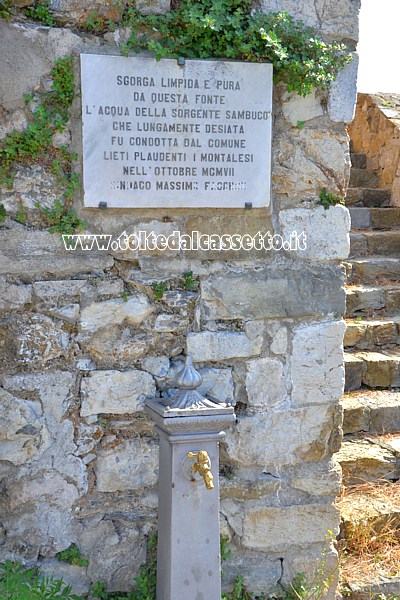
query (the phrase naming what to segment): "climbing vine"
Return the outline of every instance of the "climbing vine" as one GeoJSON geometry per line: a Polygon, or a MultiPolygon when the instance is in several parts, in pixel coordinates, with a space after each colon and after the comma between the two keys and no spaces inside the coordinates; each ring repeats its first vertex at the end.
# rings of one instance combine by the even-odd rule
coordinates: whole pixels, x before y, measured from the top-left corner
{"type": "Polygon", "coordinates": [[[127,44],[128,49],[152,51],[158,59],[163,57],[210,58],[225,58],[256,62],[269,62],[273,63],[275,81],[286,84],[288,91],[294,91],[303,96],[311,92],[313,88],[327,89],[342,67],[351,61],[351,57],[345,45],[336,42],[326,43],[311,29],[285,12],[267,14],[252,10],[252,0],[183,0],[177,8],[164,15],[141,15],[132,7],[127,9],[124,18],[132,28],[132,35],[127,44]]]}
{"type": "Polygon", "coordinates": [[[70,233],[84,225],[79,219],[71,206],[74,192],[78,185],[78,179],[71,167],[74,155],[69,152],[66,147],[57,148],[53,147],[53,137],[55,133],[63,131],[66,127],[69,116],[69,109],[74,97],[74,87],[73,60],[71,56],[56,60],[51,72],[52,82],[52,90],[24,96],[26,104],[30,109],[31,117],[27,127],[22,131],[13,131],[0,141],[0,184],[12,189],[16,172],[17,165],[31,164],[39,160],[47,163],[60,189],[61,199],[56,201],[53,209],[42,209],[37,205],[44,219],[53,232],[70,233]]]}

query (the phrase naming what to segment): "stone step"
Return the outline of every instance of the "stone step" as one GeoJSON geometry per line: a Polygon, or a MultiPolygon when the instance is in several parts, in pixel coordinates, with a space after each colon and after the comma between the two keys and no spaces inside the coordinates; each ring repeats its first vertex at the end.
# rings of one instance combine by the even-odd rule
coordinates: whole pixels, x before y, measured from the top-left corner
{"type": "Polygon", "coordinates": [[[349,317],[367,314],[372,311],[383,310],[389,314],[395,311],[400,312],[400,285],[388,285],[384,286],[370,285],[353,285],[345,288],[346,296],[346,316],[349,317]]]}
{"type": "Polygon", "coordinates": [[[352,168],[363,169],[365,169],[367,164],[367,157],[365,153],[360,153],[350,152],[350,157],[352,168]]]}
{"type": "Polygon", "coordinates": [[[360,390],[360,391],[349,393],[342,396],[340,402],[344,412],[343,421],[343,434],[353,434],[362,432],[379,433],[392,433],[400,431],[400,390],[360,390]]]}
{"type": "Polygon", "coordinates": [[[392,481],[397,481],[400,477],[400,434],[390,434],[381,436],[348,436],[343,440],[341,448],[335,457],[342,467],[343,478],[343,482],[345,486],[362,484],[366,482],[376,482],[385,480],[392,481]]]}
{"type": "Polygon", "coordinates": [[[348,269],[348,284],[386,284],[390,281],[398,281],[400,284],[400,258],[386,257],[368,257],[347,260],[345,264],[348,269]]]}
{"type": "Polygon", "coordinates": [[[376,188],[378,185],[378,178],[376,172],[365,168],[356,168],[352,166],[350,173],[349,187],[356,188],[376,188]]]}
{"type": "Polygon", "coordinates": [[[400,342],[400,315],[392,318],[376,319],[364,319],[348,320],[346,323],[346,329],[344,339],[344,346],[347,348],[371,350],[376,346],[394,346],[400,342]]]}
{"type": "Polygon", "coordinates": [[[386,230],[400,227],[400,208],[390,207],[382,208],[350,207],[349,209],[351,220],[351,225],[352,229],[361,230],[369,229],[371,228],[381,230],[381,229],[386,230]]]}
{"type": "Polygon", "coordinates": [[[345,202],[346,206],[355,205],[370,207],[387,207],[390,205],[391,197],[391,190],[380,188],[350,187],[348,187],[345,202]]]}
{"type": "Polygon", "coordinates": [[[387,388],[400,386],[400,354],[393,349],[380,352],[344,352],[345,376],[345,391],[351,391],[358,390],[363,385],[372,388],[387,388]]]}
{"type": "Polygon", "coordinates": [[[351,232],[350,237],[350,257],[379,256],[398,257],[400,261],[400,229],[398,230],[394,229],[389,231],[375,231],[351,232]]]}
{"type": "MultiPolygon", "coordinates": [[[[400,577],[392,577],[388,578],[383,575],[372,578],[373,579],[368,578],[368,581],[362,580],[355,580],[345,581],[345,591],[342,597],[348,600],[396,600],[400,599],[400,577]]],[[[356,560],[351,566],[351,568],[354,573],[359,571],[356,560]]]]}

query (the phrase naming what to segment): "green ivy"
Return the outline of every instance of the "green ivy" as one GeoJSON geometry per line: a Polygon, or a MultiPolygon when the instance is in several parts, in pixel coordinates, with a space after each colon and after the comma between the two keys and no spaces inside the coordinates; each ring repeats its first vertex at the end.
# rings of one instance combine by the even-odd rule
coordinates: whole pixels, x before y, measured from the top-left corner
{"type": "Polygon", "coordinates": [[[313,88],[327,89],[341,68],[351,61],[351,56],[344,45],[336,42],[326,43],[311,29],[285,12],[265,14],[259,11],[252,11],[252,0],[183,0],[177,9],[163,15],[140,15],[132,6],[124,16],[133,30],[128,46],[137,51],[144,49],[154,52],[158,60],[163,57],[210,58],[224,58],[256,62],[270,62],[274,65],[274,81],[286,84],[288,91],[294,91],[303,96],[311,92],[313,88]]]}
{"type": "MultiPolygon", "coordinates": [[[[69,109],[75,94],[74,86],[73,57],[66,57],[56,60],[51,72],[52,82],[52,90],[32,95],[26,95],[25,100],[27,105],[34,105],[31,115],[31,119],[26,129],[20,132],[15,130],[6,136],[0,143],[0,185],[6,185],[11,189],[14,183],[15,167],[22,164],[30,164],[41,159],[49,164],[51,171],[55,176],[61,192],[61,199],[55,200],[53,208],[41,208],[40,203],[36,205],[50,229],[51,233],[73,234],[77,229],[83,229],[86,223],[79,219],[77,213],[72,207],[73,196],[79,185],[78,175],[72,172],[72,161],[77,157],[64,147],[54,148],[52,142],[54,133],[63,131],[67,124],[69,116],[69,109]]],[[[27,215],[22,204],[15,218],[21,222],[25,222],[27,215]]]]}
{"type": "Polygon", "coordinates": [[[41,22],[47,26],[55,26],[55,20],[49,9],[50,4],[50,0],[37,0],[34,6],[30,7],[25,10],[25,14],[30,17],[35,19],[41,22]]]}

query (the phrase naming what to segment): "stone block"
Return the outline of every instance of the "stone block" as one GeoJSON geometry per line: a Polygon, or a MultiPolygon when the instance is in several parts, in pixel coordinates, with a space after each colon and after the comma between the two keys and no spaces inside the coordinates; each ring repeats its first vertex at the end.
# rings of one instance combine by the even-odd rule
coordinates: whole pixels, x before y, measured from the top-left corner
{"type": "Polygon", "coordinates": [[[288,341],[288,334],[286,326],[282,326],[278,323],[267,324],[267,332],[272,338],[272,342],[270,346],[270,350],[275,354],[279,355],[283,355],[286,353],[288,341]]]}
{"type": "Polygon", "coordinates": [[[170,368],[170,359],[166,356],[148,356],[142,360],[141,364],[143,369],[158,378],[165,378],[167,375],[170,368]]]}
{"type": "Polygon", "coordinates": [[[353,391],[359,389],[363,378],[363,374],[366,368],[363,360],[359,356],[348,353],[344,353],[345,375],[345,391],[353,391]]]}
{"type": "Polygon", "coordinates": [[[82,399],[81,416],[85,417],[90,415],[105,414],[133,414],[142,411],[145,399],[155,397],[156,389],[153,377],[144,371],[132,370],[124,372],[113,370],[107,371],[93,371],[89,373],[89,377],[82,379],[81,386],[82,399]]]}
{"type": "Polygon", "coordinates": [[[329,496],[333,498],[339,494],[341,490],[341,469],[339,464],[335,461],[331,461],[327,463],[325,462],[306,463],[298,465],[294,468],[290,468],[286,470],[291,487],[295,489],[300,490],[314,496],[329,496]]]}
{"type": "Polygon", "coordinates": [[[304,265],[298,270],[292,267],[284,268],[272,265],[268,268],[255,271],[245,271],[238,273],[221,273],[211,276],[201,282],[201,299],[202,315],[205,320],[228,319],[266,319],[289,318],[326,315],[331,313],[343,315],[345,306],[345,294],[342,287],[344,274],[338,266],[322,266],[310,268],[304,265]]]}
{"type": "Polygon", "coordinates": [[[373,388],[380,387],[388,387],[394,384],[398,374],[400,362],[400,358],[392,358],[378,352],[360,352],[356,355],[361,359],[365,361],[365,370],[362,377],[362,382],[366,385],[373,388]]]}
{"type": "Polygon", "coordinates": [[[12,110],[18,107],[24,107],[24,94],[29,92],[40,84],[41,77],[50,72],[51,66],[50,57],[45,55],[41,48],[36,45],[25,35],[21,35],[21,30],[14,25],[8,23],[3,18],[0,24],[0,53],[3,57],[10,56],[12,60],[2,60],[0,68],[0,77],[3,83],[0,94],[0,104],[7,110],[12,110]]]}
{"type": "Polygon", "coordinates": [[[194,362],[215,362],[238,358],[245,358],[261,354],[262,344],[262,338],[260,337],[252,340],[247,337],[245,333],[221,331],[215,332],[204,331],[197,333],[189,333],[187,337],[187,354],[192,355],[194,362]]]}
{"type": "Polygon", "coordinates": [[[152,442],[138,438],[136,439],[126,440],[113,447],[104,447],[99,449],[95,466],[96,478],[96,487],[99,492],[107,492],[126,491],[138,489],[155,485],[157,481],[158,465],[158,453],[157,446],[152,442]]]}
{"type": "Polygon", "coordinates": [[[188,319],[179,315],[169,314],[159,314],[156,318],[154,325],[154,330],[161,333],[168,332],[183,332],[187,330],[189,325],[188,319]]]}
{"type": "Polygon", "coordinates": [[[324,113],[320,100],[316,98],[315,91],[303,97],[295,93],[285,93],[283,97],[282,111],[286,119],[295,127],[299,121],[304,122],[323,115],[324,113]]]}
{"type": "Polygon", "coordinates": [[[7,274],[10,269],[10,262],[13,266],[13,276],[20,276],[29,281],[35,279],[56,277],[65,278],[92,272],[99,274],[112,267],[114,262],[111,256],[104,252],[66,251],[61,236],[51,234],[46,231],[30,231],[28,237],[24,228],[3,231],[0,242],[0,274],[7,274]]]}
{"type": "Polygon", "coordinates": [[[317,0],[313,3],[305,2],[300,3],[296,0],[262,0],[261,7],[264,12],[274,12],[285,11],[294,16],[296,20],[301,20],[309,26],[320,29],[322,33],[336,37],[339,31],[342,38],[349,38],[354,41],[358,41],[358,15],[360,3],[349,0],[330,0],[328,7],[325,0],[317,0]]]}
{"type": "Polygon", "coordinates": [[[155,306],[150,303],[147,297],[143,294],[136,294],[129,297],[126,302],[123,298],[109,300],[102,302],[94,303],[86,307],[81,311],[80,328],[82,332],[92,333],[102,328],[122,323],[125,319],[129,324],[137,324],[143,321],[155,310],[155,306]]]}
{"type": "Polygon", "coordinates": [[[284,371],[282,362],[276,359],[264,358],[260,358],[247,361],[246,364],[247,371],[246,376],[246,386],[248,401],[248,405],[257,408],[262,408],[266,409],[274,407],[284,403],[287,399],[287,393],[285,383],[284,371]]]}
{"type": "Polygon", "coordinates": [[[355,207],[349,209],[351,220],[351,225],[352,229],[367,229],[371,228],[371,212],[368,208],[362,207],[355,207]]]}
{"type": "Polygon", "coordinates": [[[347,137],[344,133],[306,127],[302,129],[294,128],[275,137],[274,144],[274,162],[272,178],[273,183],[280,194],[293,198],[315,201],[320,191],[324,187],[336,194],[344,195],[347,186],[350,169],[347,137]]]}
{"type": "Polygon", "coordinates": [[[339,511],[330,504],[313,504],[284,507],[250,507],[244,510],[243,525],[243,533],[242,542],[245,547],[261,550],[265,552],[282,552],[296,546],[306,546],[310,544],[324,541],[329,530],[338,532],[340,517],[339,511]]]}
{"type": "Polygon", "coordinates": [[[345,259],[349,256],[350,244],[349,236],[350,224],[350,217],[348,209],[341,205],[335,205],[326,210],[321,206],[310,208],[299,208],[283,210],[279,213],[279,218],[283,239],[290,239],[291,234],[295,231],[299,237],[304,232],[306,236],[306,249],[300,249],[295,252],[298,256],[315,260],[332,260],[345,259]]]}
{"type": "Polygon", "coordinates": [[[386,302],[385,297],[385,292],[384,288],[377,286],[354,286],[346,289],[346,314],[351,315],[360,311],[371,309],[379,309],[384,307],[386,302]]]}
{"type": "Polygon", "coordinates": [[[39,402],[31,402],[13,396],[1,387],[0,392],[0,459],[16,465],[20,465],[32,460],[35,460],[39,454],[48,443],[48,433],[45,428],[43,423],[41,406],[39,402]]]}
{"type": "Polygon", "coordinates": [[[25,313],[21,314],[13,314],[3,319],[0,329],[0,346],[5,347],[0,360],[9,363],[10,370],[17,363],[28,365],[43,366],[52,360],[62,356],[68,360],[68,353],[71,347],[70,334],[63,330],[61,324],[55,323],[49,318],[41,314],[25,313]]]}
{"type": "Polygon", "coordinates": [[[234,387],[232,373],[232,369],[220,369],[207,367],[199,370],[199,372],[203,379],[202,383],[197,389],[202,395],[218,401],[218,402],[232,404],[234,401],[234,387]]]}
{"type": "Polygon", "coordinates": [[[344,384],[344,375],[342,341],[346,326],[344,321],[339,321],[303,326],[295,329],[293,339],[293,349],[291,370],[292,390],[292,405],[297,406],[316,404],[337,403],[343,392],[344,384]]]}
{"type": "Polygon", "coordinates": [[[337,75],[335,79],[332,83],[329,90],[328,113],[331,120],[335,122],[340,122],[349,123],[353,120],[355,112],[357,97],[357,87],[358,55],[353,51],[351,63],[345,66],[337,75]]]}
{"type": "Polygon", "coordinates": [[[238,416],[238,421],[235,427],[227,432],[226,445],[229,458],[236,464],[243,467],[279,468],[283,465],[298,464],[304,461],[311,461],[329,458],[335,448],[335,437],[338,429],[341,424],[341,416],[332,406],[320,405],[314,405],[304,408],[282,411],[261,411],[248,416],[238,416]]]}
{"type": "Polygon", "coordinates": [[[76,539],[77,524],[72,515],[72,508],[79,496],[77,489],[71,482],[65,480],[63,476],[53,470],[45,471],[32,478],[24,477],[20,480],[12,479],[8,481],[6,493],[8,498],[7,513],[3,515],[3,522],[6,526],[9,533],[6,545],[2,550],[12,552],[14,556],[22,558],[28,555],[30,559],[37,560],[39,552],[46,556],[54,556],[57,552],[66,548],[76,539]]]}
{"type": "Polygon", "coordinates": [[[19,310],[23,309],[25,305],[31,303],[32,295],[32,286],[28,285],[15,285],[4,282],[0,282],[0,310],[19,310]]]}
{"type": "Polygon", "coordinates": [[[369,431],[370,427],[370,421],[369,408],[364,404],[366,403],[360,401],[360,396],[344,395],[341,400],[341,404],[344,410],[343,431],[344,434],[350,434],[365,431],[369,431]]]}
{"type": "Polygon", "coordinates": [[[50,558],[42,561],[40,565],[40,572],[45,576],[63,580],[64,585],[70,585],[74,594],[81,596],[88,593],[90,588],[91,580],[82,567],[70,564],[59,560],[55,558],[50,558]]]}

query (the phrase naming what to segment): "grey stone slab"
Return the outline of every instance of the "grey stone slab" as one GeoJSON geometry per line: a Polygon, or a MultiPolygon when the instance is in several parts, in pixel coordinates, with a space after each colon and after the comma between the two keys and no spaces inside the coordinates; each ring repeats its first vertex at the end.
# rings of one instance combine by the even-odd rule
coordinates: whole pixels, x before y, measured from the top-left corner
{"type": "Polygon", "coordinates": [[[274,268],[245,272],[214,275],[201,282],[202,309],[205,320],[244,318],[249,319],[318,316],[331,313],[343,315],[345,306],[345,296],[342,286],[341,270],[337,267],[322,267],[312,269],[305,267],[300,271],[290,268],[274,268]]]}
{"type": "Polygon", "coordinates": [[[13,230],[2,231],[0,243],[0,274],[8,274],[12,268],[13,275],[20,275],[29,280],[42,277],[66,277],[93,272],[100,273],[112,266],[114,262],[111,256],[104,252],[66,251],[61,236],[44,231],[30,231],[28,237],[25,230],[13,230]]]}
{"type": "Polygon", "coordinates": [[[270,195],[272,81],[272,65],[265,63],[256,64],[215,60],[186,60],[182,66],[175,60],[88,54],[81,54],[83,140],[84,206],[98,207],[100,201],[106,201],[109,207],[244,207],[245,202],[251,202],[254,207],[268,206],[270,195]]]}
{"type": "Polygon", "coordinates": [[[355,207],[349,209],[351,220],[351,227],[354,229],[369,229],[371,226],[371,213],[368,208],[360,207],[355,207]]]}

